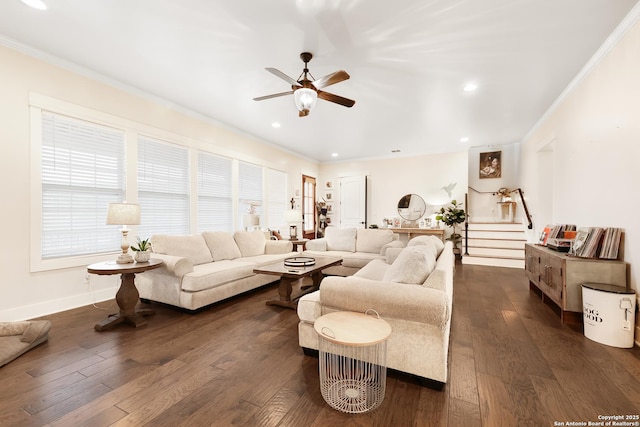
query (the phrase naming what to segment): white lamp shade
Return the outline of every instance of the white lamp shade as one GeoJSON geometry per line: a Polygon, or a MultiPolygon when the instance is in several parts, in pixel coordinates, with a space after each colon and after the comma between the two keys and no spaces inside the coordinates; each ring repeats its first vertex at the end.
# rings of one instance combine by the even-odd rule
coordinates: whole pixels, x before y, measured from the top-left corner
{"type": "Polygon", "coordinates": [[[317,93],[315,90],[308,88],[301,88],[294,91],[294,101],[296,106],[299,111],[311,111],[315,107],[317,100],[317,93]]]}
{"type": "Polygon", "coordinates": [[[302,220],[302,212],[301,210],[293,209],[294,210],[289,210],[285,211],[285,220],[286,222],[291,224],[292,223],[301,222],[302,220]]]}
{"type": "Polygon", "coordinates": [[[107,225],[135,225],[140,224],[140,207],[138,204],[120,203],[109,203],[107,215],[107,225]]]}

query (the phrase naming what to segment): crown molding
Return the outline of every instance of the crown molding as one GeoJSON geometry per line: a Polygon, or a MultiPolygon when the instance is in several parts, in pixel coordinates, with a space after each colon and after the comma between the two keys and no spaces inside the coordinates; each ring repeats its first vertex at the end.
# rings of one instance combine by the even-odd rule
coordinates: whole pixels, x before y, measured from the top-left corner
{"type": "Polygon", "coordinates": [[[527,134],[522,138],[521,142],[528,140],[541,126],[559,107],[600,63],[610,52],[626,34],[640,19],[640,2],[638,2],[625,17],[601,46],[574,78],[533,126],[527,134]]]}

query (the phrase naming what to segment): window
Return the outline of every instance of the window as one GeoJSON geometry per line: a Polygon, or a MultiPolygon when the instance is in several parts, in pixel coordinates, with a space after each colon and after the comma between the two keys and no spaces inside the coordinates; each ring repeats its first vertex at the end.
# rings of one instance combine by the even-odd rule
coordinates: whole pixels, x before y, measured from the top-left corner
{"type": "Polygon", "coordinates": [[[303,238],[311,238],[315,237],[316,217],[316,200],[315,196],[316,192],[316,179],[305,175],[303,175],[303,191],[302,195],[303,201],[303,216],[304,220],[303,225],[303,238]]]}
{"type": "Polygon", "coordinates": [[[190,234],[189,214],[190,194],[188,148],[145,137],[138,137],[138,201],[141,207],[141,224],[138,229],[138,235],[146,237],[159,233],[166,234],[190,234]]]}
{"type": "Polygon", "coordinates": [[[266,169],[266,177],[267,185],[265,209],[267,217],[266,226],[273,229],[279,229],[286,226],[285,217],[285,211],[287,208],[287,178],[286,173],[271,169],[266,169]]]}
{"type": "Polygon", "coordinates": [[[198,231],[233,231],[232,186],[232,159],[199,152],[198,157],[197,187],[198,191],[198,231]]]}
{"type": "Polygon", "coordinates": [[[240,220],[239,224],[243,227],[247,226],[246,213],[254,213],[258,215],[262,215],[263,189],[263,167],[252,164],[243,162],[239,162],[239,191],[238,196],[239,202],[240,220]]]}
{"type": "Polygon", "coordinates": [[[124,201],[125,195],[125,153],[124,131],[43,111],[42,116],[41,166],[42,208],[41,259],[49,259],[114,251],[120,245],[120,238],[115,227],[106,225],[107,203],[124,201]]]}

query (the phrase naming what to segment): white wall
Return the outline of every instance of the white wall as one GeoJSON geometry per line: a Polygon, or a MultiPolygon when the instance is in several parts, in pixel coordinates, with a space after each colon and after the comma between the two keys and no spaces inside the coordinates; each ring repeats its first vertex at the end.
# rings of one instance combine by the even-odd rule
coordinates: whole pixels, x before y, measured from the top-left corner
{"type": "MultiPolygon", "coordinates": [[[[502,199],[498,196],[493,194],[503,187],[512,190],[519,188],[520,144],[514,143],[501,145],[479,146],[470,148],[468,169],[469,183],[469,213],[471,222],[486,222],[497,221],[501,218],[498,203],[502,199]],[[497,178],[480,178],[479,170],[481,153],[494,152],[501,151],[501,176],[497,178]]],[[[524,222],[525,214],[517,194],[512,194],[512,199],[517,202],[516,221],[524,222]]]]}
{"type": "Polygon", "coordinates": [[[640,271],[640,144],[640,43],[640,24],[636,22],[617,44],[588,75],[535,130],[522,144],[521,167],[521,186],[528,190],[528,200],[538,230],[547,222],[576,224],[580,226],[603,226],[622,227],[626,233],[624,245],[624,260],[630,264],[630,286],[637,290],[640,271]],[[553,176],[553,190],[550,195],[545,181],[540,179],[539,173],[545,170],[553,176]]]}
{"type": "MultiPolygon", "coordinates": [[[[368,176],[368,190],[369,199],[367,219],[367,223],[382,226],[382,220],[386,217],[398,217],[397,208],[397,203],[402,196],[409,193],[419,194],[425,201],[428,206],[440,206],[450,202],[450,198],[442,188],[452,183],[457,183],[452,192],[452,198],[460,202],[464,201],[464,195],[467,190],[467,152],[451,153],[378,160],[368,160],[349,162],[342,162],[320,165],[320,182],[330,181],[337,182],[339,177],[363,175],[368,176]]],[[[339,203],[339,192],[336,188],[334,192],[334,205],[339,203]]],[[[336,212],[335,217],[339,218],[336,212]]]]}
{"type": "Polygon", "coordinates": [[[0,45],[0,169],[3,233],[0,249],[0,269],[2,276],[0,283],[0,321],[9,321],[36,317],[114,297],[118,283],[115,277],[91,277],[91,289],[85,282],[86,272],[84,268],[76,268],[30,273],[30,184],[30,137],[29,94],[36,93],[164,130],[198,141],[198,145],[205,145],[210,151],[285,171],[289,174],[289,193],[293,196],[293,188],[301,182],[301,172],[317,175],[318,165],[211,121],[181,113],[162,103],[143,98],[47,63],[0,45]]]}

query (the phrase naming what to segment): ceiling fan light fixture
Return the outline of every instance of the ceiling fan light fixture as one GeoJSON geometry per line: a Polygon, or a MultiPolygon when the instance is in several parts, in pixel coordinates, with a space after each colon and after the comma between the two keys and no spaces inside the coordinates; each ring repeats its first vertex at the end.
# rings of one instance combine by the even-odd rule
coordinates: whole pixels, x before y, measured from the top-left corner
{"type": "Polygon", "coordinates": [[[302,114],[299,116],[303,117],[307,115],[316,105],[318,96],[316,91],[312,89],[303,87],[295,90],[293,94],[294,96],[294,101],[297,108],[302,114]]]}
{"type": "Polygon", "coordinates": [[[23,3],[28,6],[38,10],[46,10],[47,8],[46,4],[41,0],[19,0],[23,3]]]}

